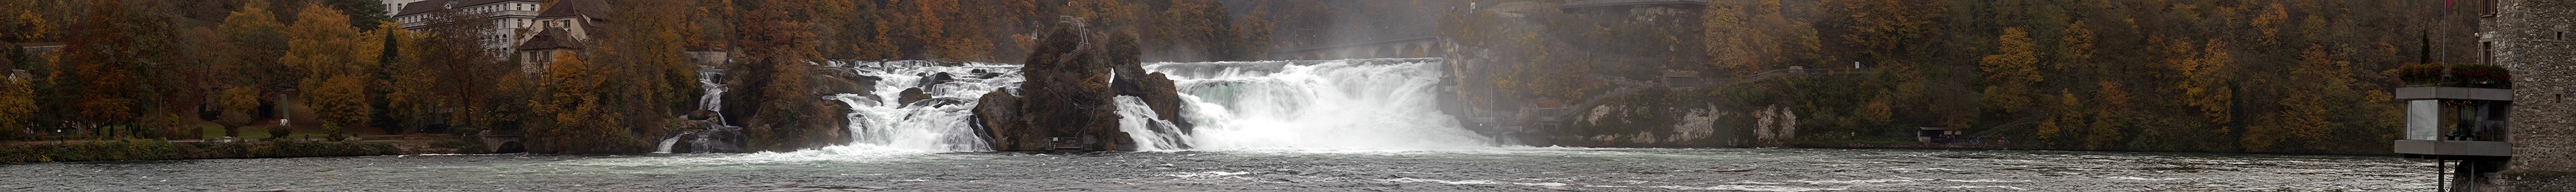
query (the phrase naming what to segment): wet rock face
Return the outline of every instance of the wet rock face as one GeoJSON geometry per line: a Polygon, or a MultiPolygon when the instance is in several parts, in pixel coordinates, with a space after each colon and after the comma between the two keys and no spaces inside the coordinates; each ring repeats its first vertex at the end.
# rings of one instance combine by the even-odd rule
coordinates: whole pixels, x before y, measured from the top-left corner
{"type": "Polygon", "coordinates": [[[857,74],[848,70],[816,70],[815,75],[810,80],[814,82],[812,90],[816,90],[826,95],[841,94],[866,94],[874,92],[876,83],[882,78],[857,74]]]}
{"type": "MultiPolygon", "coordinates": [[[[1179,96],[1175,82],[1162,73],[1155,73],[1136,75],[1129,75],[1122,73],[1114,85],[1118,95],[1136,96],[1141,99],[1157,113],[1156,118],[1173,122],[1184,133],[1190,132],[1193,127],[1181,114],[1180,108],[1183,102],[1179,96]]],[[[1140,67],[1131,65],[1124,67],[1119,70],[1136,69],[1141,72],[1140,67]]]]}
{"type": "Polygon", "coordinates": [[[994,151],[1039,151],[1046,150],[1046,138],[1050,135],[1040,134],[1046,131],[1031,130],[1046,128],[1042,126],[1036,127],[1022,126],[1026,123],[1019,118],[1020,104],[1020,98],[1000,91],[984,94],[979,100],[979,105],[973,109],[975,125],[982,137],[991,142],[994,151]]]}
{"type": "Polygon", "coordinates": [[[933,96],[927,93],[923,90],[919,88],[910,88],[900,92],[898,102],[904,104],[908,104],[923,100],[932,98],[933,96]]]}

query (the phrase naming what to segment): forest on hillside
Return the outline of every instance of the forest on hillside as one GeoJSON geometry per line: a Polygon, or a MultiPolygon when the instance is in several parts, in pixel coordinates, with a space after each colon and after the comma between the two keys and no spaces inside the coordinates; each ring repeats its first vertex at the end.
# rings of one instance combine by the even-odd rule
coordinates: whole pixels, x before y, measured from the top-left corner
{"type": "MultiPolygon", "coordinates": [[[[1484,68],[1467,72],[1489,74],[1485,82],[1502,94],[1477,103],[1572,101],[1590,97],[1615,97],[1626,106],[1661,106],[1618,108],[1613,121],[1582,123],[1554,134],[1577,136],[1682,136],[1694,133],[1666,130],[1700,105],[1740,114],[1771,108],[1793,111],[1794,141],[1682,144],[1641,142],[1637,145],[1718,146],[1868,146],[1872,143],[1914,142],[1915,127],[1961,127],[1970,136],[2009,140],[2010,149],[2037,149],[2381,154],[2402,129],[2401,109],[2388,92],[2402,85],[2398,68],[2414,64],[2475,63],[2474,20],[2479,6],[2470,2],[2414,1],[2161,0],[2145,1],[2091,0],[1826,0],[1822,1],[1716,0],[1694,13],[1649,19],[1599,17],[1597,13],[1534,11],[1485,11],[1445,15],[1442,34],[1459,38],[1463,46],[1507,51],[1484,68]],[[1651,81],[1667,70],[1690,71],[1714,80],[1791,69],[1859,69],[1859,75],[1791,76],[1702,88],[1652,88],[1630,95],[1604,95],[1624,81],[1651,81]]],[[[1772,122],[1752,115],[1735,115],[1716,120],[1747,141],[1772,122]]],[[[1566,141],[1607,145],[1628,141],[1566,141]]]]}
{"type": "MultiPolygon", "coordinates": [[[[618,153],[650,151],[649,143],[683,125],[681,116],[698,110],[698,69],[682,53],[688,51],[730,51],[736,59],[725,76],[738,82],[726,100],[742,100],[727,113],[764,114],[742,116],[759,150],[788,150],[838,142],[819,135],[844,125],[830,124],[844,113],[797,95],[815,95],[812,63],[834,60],[926,60],[1019,63],[1043,27],[1070,24],[1144,36],[1147,61],[1253,60],[1275,47],[1332,44],[1320,38],[1270,38],[1274,35],[1317,37],[1336,27],[1329,12],[1391,12],[1386,10],[1353,11],[1389,3],[1378,1],[1044,0],[959,1],[945,0],[602,0],[611,10],[589,17],[608,18],[582,52],[537,66],[519,66],[519,58],[478,46],[494,23],[470,12],[432,11],[417,30],[397,28],[385,6],[374,0],[0,0],[0,42],[13,45],[0,62],[25,73],[0,84],[0,140],[149,138],[162,139],[301,135],[332,138],[360,135],[399,134],[432,123],[456,126],[447,133],[470,134],[482,130],[522,131],[535,141],[533,152],[618,153]],[[522,68],[551,69],[530,73],[522,68]]],[[[550,8],[565,0],[536,0],[550,8]]],[[[538,31],[510,31],[521,37],[538,31]]]]}
{"type": "Polygon", "coordinates": [[[1912,140],[1914,127],[1952,127],[2028,149],[2321,153],[2382,153],[2402,121],[2388,90],[2403,85],[2400,67],[2475,62],[2474,20],[2481,4],[2442,1],[2124,0],[1715,0],[1683,10],[1628,17],[1556,9],[1568,0],[1273,1],[1217,0],[602,0],[613,6],[592,50],[549,64],[547,73],[522,73],[517,63],[476,47],[475,19],[437,19],[424,30],[397,29],[377,0],[0,0],[0,42],[26,47],[62,46],[51,52],[13,50],[0,60],[28,74],[0,85],[0,138],[198,138],[197,129],[221,129],[215,136],[325,134],[390,134],[428,123],[449,123],[464,129],[526,130],[531,137],[560,139],[536,147],[555,152],[633,152],[679,125],[677,117],[697,110],[697,72],[680,51],[723,51],[736,53],[728,78],[744,81],[727,93],[728,113],[768,114],[743,117],[766,150],[787,150],[827,139],[811,136],[839,114],[821,104],[780,99],[815,94],[806,62],[834,60],[926,60],[1019,63],[1044,27],[1071,23],[1140,37],[1145,61],[1263,60],[1270,51],[1433,35],[1447,42],[1472,106],[1507,110],[1598,101],[1625,106],[1611,121],[1593,120],[1545,133],[1562,136],[1719,134],[1737,138],[1681,141],[1689,146],[1851,146],[1857,143],[1912,140]],[[1633,86],[1683,72],[1711,80],[1755,76],[1792,67],[1808,69],[1858,68],[1856,75],[1790,76],[1699,87],[1633,86]],[[1750,114],[1767,108],[1792,112],[1791,134],[1752,128],[1774,125],[1750,114]],[[1692,118],[1718,118],[1723,132],[1707,133],[1658,129],[1692,118]],[[1761,134],[1785,134],[1794,140],[1748,142],[1761,134]],[[1700,116],[1689,111],[1700,107],[1734,115],[1700,116]]]}

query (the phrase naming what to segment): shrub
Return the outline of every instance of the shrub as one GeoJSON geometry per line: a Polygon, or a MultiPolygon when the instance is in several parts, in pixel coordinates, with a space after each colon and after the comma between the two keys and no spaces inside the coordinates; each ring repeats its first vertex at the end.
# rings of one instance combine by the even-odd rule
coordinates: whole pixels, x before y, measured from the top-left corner
{"type": "Polygon", "coordinates": [[[2486,88],[2511,88],[2510,71],[2500,66],[2488,64],[2408,64],[2399,68],[2399,74],[2401,79],[2410,85],[2423,86],[2427,85],[2435,86],[2479,87],[2486,88]],[[2450,68],[2450,78],[2443,78],[2443,71],[2445,67],[2450,68]]]}

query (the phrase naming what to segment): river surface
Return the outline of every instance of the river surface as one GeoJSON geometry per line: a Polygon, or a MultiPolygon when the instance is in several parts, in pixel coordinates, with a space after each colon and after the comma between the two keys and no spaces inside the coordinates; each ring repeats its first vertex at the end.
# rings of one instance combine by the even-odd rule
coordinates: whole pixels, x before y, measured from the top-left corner
{"type": "Polygon", "coordinates": [[[1000,153],[937,153],[857,147],[838,147],[787,153],[723,154],[663,154],[640,156],[588,156],[523,154],[366,156],[357,157],[143,161],[0,165],[0,191],[773,191],[1022,191],[1055,190],[1118,191],[2089,191],[2430,191],[2435,177],[2431,162],[2390,157],[2033,151],[1856,149],[1674,149],[1506,148],[1427,151],[1352,151],[1312,150],[1139,152],[1047,155],[1000,153]]]}

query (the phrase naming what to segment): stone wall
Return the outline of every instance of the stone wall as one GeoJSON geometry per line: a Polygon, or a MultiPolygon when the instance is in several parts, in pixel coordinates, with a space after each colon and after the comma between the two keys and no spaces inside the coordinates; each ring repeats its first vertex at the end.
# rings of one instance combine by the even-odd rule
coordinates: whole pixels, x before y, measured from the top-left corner
{"type": "Polygon", "coordinates": [[[2481,19],[2480,26],[2483,31],[2478,35],[2487,49],[2487,62],[2506,66],[2512,70],[2516,93],[2509,141],[2515,146],[2514,157],[2504,179],[2514,187],[2511,191],[2558,191],[2571,190],[2567,184],[2551,184],[2566,181],[2576,170],[2576,125],[2576,104],[2565,98],[2576,94],[2576,72],[2576,27],[2576,2],[2557,0],[2496,0],[2496,15],[2481,19]]]}

